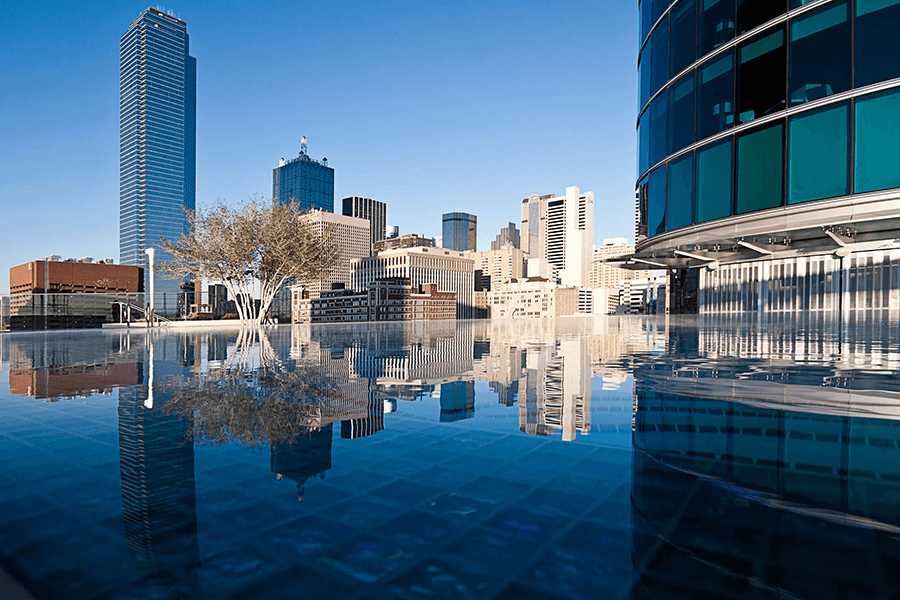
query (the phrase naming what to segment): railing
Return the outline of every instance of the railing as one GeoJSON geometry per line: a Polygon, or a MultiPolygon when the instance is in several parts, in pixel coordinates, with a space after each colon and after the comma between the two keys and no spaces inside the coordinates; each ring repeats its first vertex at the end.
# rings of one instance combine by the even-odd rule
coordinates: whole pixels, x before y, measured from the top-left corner
{"type": "Polygon", "coordinates": [[[118,308],[119,314],[119,322],[129,324],[136,321],[146,322],[151,326],[167,326],[172,322],[168,318],[146,308],[134,304],[117,302],[112,305],[118,308]],[[133,313],[137,313],[143,318],[133,319],[133,313]]]}

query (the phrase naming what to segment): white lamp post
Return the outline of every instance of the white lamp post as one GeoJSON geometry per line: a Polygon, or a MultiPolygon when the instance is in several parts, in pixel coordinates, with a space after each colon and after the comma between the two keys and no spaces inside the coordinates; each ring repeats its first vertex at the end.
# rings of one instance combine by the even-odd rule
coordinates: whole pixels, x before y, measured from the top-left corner
{"type": "Polygon", "coordinates": [[[153,247],[145,249],[145,253],[148,257],[149,269],[149,313],[147,316],[148,322],[152,324],[152,316],[154,309],[154,257],[155,251],[153,247]]]}

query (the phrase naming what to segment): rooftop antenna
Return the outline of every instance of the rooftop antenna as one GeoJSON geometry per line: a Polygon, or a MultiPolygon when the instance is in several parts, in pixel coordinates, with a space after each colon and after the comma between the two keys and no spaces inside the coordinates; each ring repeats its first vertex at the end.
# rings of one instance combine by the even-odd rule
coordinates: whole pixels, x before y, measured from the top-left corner
{"type": "Polygon", "coordinates": [[[307,156],[307,137],[302,135],[301,140],[301,145],[300,154],[305,156],[306,154],[307,156]]]}

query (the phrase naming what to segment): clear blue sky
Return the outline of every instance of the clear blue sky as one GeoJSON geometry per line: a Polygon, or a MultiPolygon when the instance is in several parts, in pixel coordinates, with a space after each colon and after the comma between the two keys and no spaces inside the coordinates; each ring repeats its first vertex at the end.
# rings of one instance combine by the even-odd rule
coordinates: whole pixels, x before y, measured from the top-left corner
{"type": "MultiPolygon", "coordinates": [[[[634,0],[521,1],[439,1],[221,2],[185,0],[175,5],[155,4],[187,21],[192,53],[198,61],[197,150],[197,206],[222,200],[235,206],[254,193],[271,196],[271,174],[280,157],[295,157],[302,134],[308,136],[311,156],[328,158],[335,171],[335,200],[356,194],[388,202],[388,223],[399,225],[401,232],[440,236],[442,212],[461,211],[478,215],[478,249],[485,249],[506,222],[520,223],[520,201],[531,194],[562,193],[568,185],[595,192],[595,237],[633,237],[635,145],[637,7],[634,0]]],[[[51,254],[118,258],[119,38],[149,4],[140,2],[6,2],[0,24],[0,224],[0,294],[8,291],[8,267],[51,254]]]]}

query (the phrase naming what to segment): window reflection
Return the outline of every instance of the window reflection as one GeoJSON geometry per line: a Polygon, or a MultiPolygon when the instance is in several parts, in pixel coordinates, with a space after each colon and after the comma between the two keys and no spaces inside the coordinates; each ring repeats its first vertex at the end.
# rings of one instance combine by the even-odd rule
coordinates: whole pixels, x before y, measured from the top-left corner
{"type": "Polygon", "coordinates": [[[791,38],[790,53],[791,59],[789,80],[790,100],[792,105],[808,102],[850,89],[850,29],[848,3],[842,2],[835,6],[831,5],[792,21],[790,34],[791,38]]]}
{"type": "Polygon", "coordinates": [[[668,16],[654,31],[649,42],[651,49],[650,66],[651,64],[651,79],[650,96],[654,94],[665,85],[669,77],[668,68],[669,64],[668,55],[668,16]]]}
{"type": "Polygon", "coordinates": [[[897,157],[900,152],[900,90],[895,89],[890,91],[865,96],[857,100],[855,112],[855,149],[854,192],[865,192],[900,187],[900,172],[897,168],[897,157]]]}
{"type": "Polygon", "coordinates": [[[664,159],[666,155],[666,114],[668,90],[664,90],[651,104],[648,110],[649,118],[649,149],[650,147],[649,160],[650,166],[656,164],[664,159]]]}
{"type": "Polygon", "coordinates": [[[784,40],[784,27],[772,31],[741,45],[739,49],[738,86],[738,99],[739,123],[745,123],[766,115],[782,110],[785,104],[785,73],[786,56],[784,40]]]}
{"type": "Polygon", "coordinates": [[[855,86],[859,87],[900,76],[900,36],[898,36],[898,24],[900,24],[900,0],[856,0],[856,12],[854,42],[855,50],[855,86]]]}
{"type": "Polygon", "coordinates": [[[671,124],[669,131],[669,154],[673,153],[678,151],[694,142],[695,108],[694,82],[695,78],[693,73],[689,73],[671,86],[669,93],[671,124]]]}
{"type": "Polygon", "coordinates": [[[696,0],[683,0],[675,6],[670,14],[671,24],[670,65],[671,76],[675,76],[695,61],[697,48],[696,39],[696,0]]]}
{"type": "Polygon", "coordinates": [[[801,113],[790,120],[789,131],[788,203],[796,203],[849,194],[849,146],[848,142],[849,122],[849,107],[846,102],[836,106],[830,106],[821,110],[801,113]]]}
{"type": "Polygon", "coordinates": [[[742,34],[755,28],[785,13],[787,8],[785,0],[738,0],[737,12],[738,34],[742,34]]]}
{"type": "Polygon", "coordinates": [[[717,59],[699,69],[699,78],[697,126],[697,138],[702,139],[731,127],[734,123],[734,111],[733,107],[734,93],[733,52],[729,51],[717,59]]]}
{"type": "Polygon", "coordinates": [[[692,220],[693,172],[693,154],[689,153],[672,161],[668,164],[666,225],[667,231],[690,225],[692,220]]]}
{"type": "Polygon", "coordinates": [[[773,125],[751,130],[738,136],[737,145],[737,164],[736,211],[739,214],[778,206],[782,205],[783,175],[783,123],[773,125]]]}
{"type": "Polygon", "coordinates": [[[649,173],[648,182],[648,228],[650,237],[665,232],[666,226],[666,169],[664,165],[649,173]]]}
{"type": "Polygon", "coordinates": [[[733,159],[732,140],[730,138],[705,147],[697,151],[697,162],[696,185],[697,198],[696,207],[696,222],[703,222],[731,215],[732,193],[732,165],[733,159]]]}
{"type": "Polygon", "coordinates": [[[700,51],[701,56],[706,54],[715,48],[729,41],[735,37],[735,0],[701,0],[701,8],[699,13],[700,51]]]}

